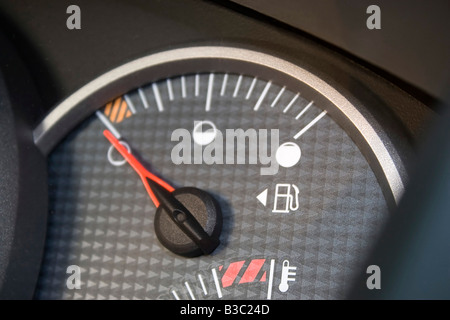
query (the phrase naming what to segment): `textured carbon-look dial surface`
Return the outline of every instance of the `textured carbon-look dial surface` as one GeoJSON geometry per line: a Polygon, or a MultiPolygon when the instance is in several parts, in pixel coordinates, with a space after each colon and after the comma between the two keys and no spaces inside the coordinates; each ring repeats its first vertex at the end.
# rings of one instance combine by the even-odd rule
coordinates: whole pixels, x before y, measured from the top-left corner
{"type": "MultiPolygon", "coordinates": [[[[62,141],[49,157],[50,206],[46,252],[36,294],[36,298],[47,299],[319,299],[343,298],[351,283],[353,273],[360,267],[377,232],[387,216],[387,205],[377,178],[363,155],[349,136],[320,106],[283,86],[250,76],[220,73],[180,76],[146,85],[115,100],[99,111],[120,134],[135,156],[150,170],[176,186],[193,186],[210,192],[221,205],[223,216],[221,244],[212,255],[186,259],[171,253],[158,242],[154,230],[155,209],[138,176],[128,164],[119,165],[122,159],[101,133],[106,127],[100,116],[93,115],[62,141]],[[260,144],[262,130],[279,130],[279,145],[289,142],[297,145],[301,151],[299,162],[289,168],[281,166],[275,175],[261,175],[261,168],[267,167],[257,155],[255,164],[236,150],[233,164],[174,164],[172,150],[179,142],[171,138],[176,129],[185,129],[192,134],[196,121],[210,121],[224,136],[224,149],[232,142],[225,139],[227,129],[255,130],[260,144]],[[67,268],[72,265],[80,267],[81,289],[69,289],[67,268]]],[[[268,152],[276,155],[268,141],[268,152]]],[[[247,141],[246,150],[256,147],[247,141]]]]}

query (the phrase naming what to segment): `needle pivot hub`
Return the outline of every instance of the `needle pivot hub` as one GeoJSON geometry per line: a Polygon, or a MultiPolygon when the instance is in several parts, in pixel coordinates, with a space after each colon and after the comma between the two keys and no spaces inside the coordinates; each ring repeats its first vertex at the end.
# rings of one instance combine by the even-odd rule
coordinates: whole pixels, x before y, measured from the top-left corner
{"type": "Polygon", "coordinates": [[[169,250],[175,254],[187,257],[194,257],[206,254],[210,254],[217,248],[220,243],[219,238],[222,228],[222,215],[220,207],[217,202],[209,193],[194,187],[186,187],[178,188],[170,193],[153,183],[150,185],[156,196],[160,201],[155,217],[155,232],[160,243],[169,250]]]}

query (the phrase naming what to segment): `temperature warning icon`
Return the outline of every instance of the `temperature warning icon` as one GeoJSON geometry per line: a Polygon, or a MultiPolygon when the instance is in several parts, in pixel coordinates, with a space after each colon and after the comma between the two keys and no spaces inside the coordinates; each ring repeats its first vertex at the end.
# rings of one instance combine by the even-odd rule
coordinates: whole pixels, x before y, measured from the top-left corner
{"type": "Polygon", "coordinates": [[[284,260],[282,264],[281,283],[280,281],[279,290],[283,293],[288,291],[289,287],[289,282],[294,282],[295,280],[296,271],[297,267],[293,266],[290,266],[290,264],[288,260],[284,260]]]}

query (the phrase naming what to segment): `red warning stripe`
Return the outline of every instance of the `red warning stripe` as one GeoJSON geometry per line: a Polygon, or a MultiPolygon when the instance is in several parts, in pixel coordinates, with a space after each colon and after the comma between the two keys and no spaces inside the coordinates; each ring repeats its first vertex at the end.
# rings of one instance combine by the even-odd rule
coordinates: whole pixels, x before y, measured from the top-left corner
{"type": "Polygon", "coordinates": [[[250,262],[250,263],[245,272],[241,278],[239,284],[253,282],[260,271],[262,267],[265,262],[265,259],[255,259],[250,262]]]}
{"type": "MultiPolygon", "coordinates": [[[[264,272],[260,279],[256,281],[256,279],[262,268],[266,260],[267,259],[254,259],[250,261],[238,283],[238,284],[242,284],[257,281],[262,282],[266,281],[266,272],[264,272]]],[[[236,279],[240,273],[245,263],[245,260],[230,263],[226,269],[223,275],[221,280],[223,288],[229,287],[235,283],[236,279]]],[[[219,268],[220,271],[223,268],[219,268]]]]}
{"type": "Polygon", "coordinates": [[[240,271],[245,262],[246,261],[239,261],[231,263],[225,272],[222,278],[222,284],[223,288],[227,287],[232,285],[240,271]]]}

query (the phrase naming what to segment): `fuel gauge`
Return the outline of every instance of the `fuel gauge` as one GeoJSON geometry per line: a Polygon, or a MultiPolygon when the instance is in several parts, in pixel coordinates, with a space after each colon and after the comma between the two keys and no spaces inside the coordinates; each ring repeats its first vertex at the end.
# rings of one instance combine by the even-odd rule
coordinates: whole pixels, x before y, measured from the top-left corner
{"type": "Polygon", "coordinates": [[[390,205],[395,206],[403,189],[402,164],[387,135],[366,112],[362,112],[337,90],[305,69],[269,55],[243,49],[219,47],[199,47],[173,50],[144,58],[121,67],[89,84],[55,110],[34,133],[41,150],[54,150],[49,154],[50,212],[46,252],[37,293],[38,298],[97,299],[315,299],[343,298],[354,272],[360,268],[375,236],[388,215],[390,205]],[[66,287],[66,268],[70,265],[80,266],[82,286],[74,292],[66,287]],[[70,115],[79,117],[86,115],[82,122],[64,137],[55,138],[53,128],[67,122],[70,115]],[[92,106],[94,100],[103,102],[92,106]]]}

